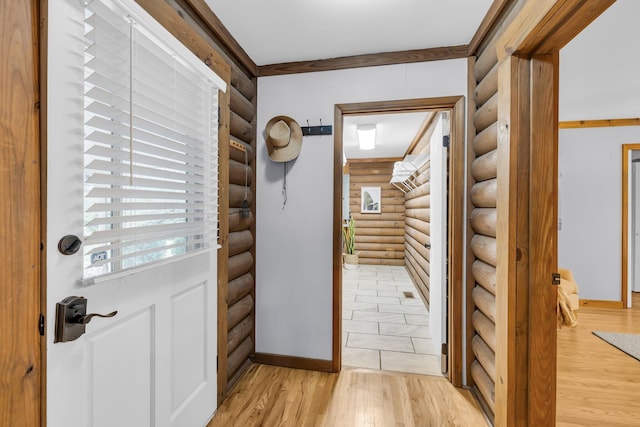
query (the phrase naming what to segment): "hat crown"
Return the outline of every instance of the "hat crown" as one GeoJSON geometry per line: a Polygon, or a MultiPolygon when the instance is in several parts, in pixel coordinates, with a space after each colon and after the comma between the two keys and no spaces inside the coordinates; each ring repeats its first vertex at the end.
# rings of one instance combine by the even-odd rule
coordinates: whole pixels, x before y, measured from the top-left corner
{"type": "Polygon", "coordinates": [[[279,122],[274,123],[269,132],[269,136],[274,147],[279,147],[277,148],[285,147],[289,144],[291,136],[291,132],[290,127],[282,120],[277,121],[279,122]]]}

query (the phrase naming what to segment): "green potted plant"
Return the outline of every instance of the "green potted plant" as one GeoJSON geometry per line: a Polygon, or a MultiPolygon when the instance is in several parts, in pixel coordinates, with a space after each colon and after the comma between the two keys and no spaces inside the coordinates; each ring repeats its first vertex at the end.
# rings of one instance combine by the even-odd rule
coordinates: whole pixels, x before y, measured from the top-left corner
{"type": "Polygon", "coordinates": [[[355,234],[356,228],[355,219],[351,216],[348,221],[344,224],[343,229],[344,256],[344,264],[345,268],[349,269],[353,269],[357,267],[358,263],[358,256],[355,252],[355,234]]]}

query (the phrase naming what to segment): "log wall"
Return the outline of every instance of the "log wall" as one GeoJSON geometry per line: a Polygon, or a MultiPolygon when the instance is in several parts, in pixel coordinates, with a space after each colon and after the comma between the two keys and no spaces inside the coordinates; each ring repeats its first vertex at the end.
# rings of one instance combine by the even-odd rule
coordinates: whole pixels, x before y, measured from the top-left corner
{"type": "MultiPolygon", "coordinates": [[[[405,200],[406,216],[404,232],[406,266],[410,276],[422,296],[424,301],[428,308],[430,297],[429,291],[430,287],[430,209],[431,180],[430,175],[430,162],[427,162],[418,172],[415,181],[419,186],[404,195],[405,200]]],[[[430,140],[438,117],[434,115],[425,131],[419,138],[417,143],[409,154],[430,154],[431,149],[430,140]]]]}
{"type": "Polygon", "coordinates": [[[227,150],[229,156],[218,161],[229,163],[229,182],[220,182],[220,191],[227,191],[229,196],[228,217],[220,219],[220,242],[223,246],[218,255],[227,258],[226,279],[223,272],[219,275],[218,334],[219,369],[218,388],[218,400],[221,401],[250,364],[249,358],[255,351],[255,248],[255,198],[256,96],[257,90],[256,79],[247,71],[236,57],[224,49],[202,17],[186,0],[166,0],[183,19],[203,37],[231,66],[231,85],[228,89],[228,106],[230,139],[244,147],[247,155],[245,163],[245,152],[231,146],[227,150]],[[245,196],[249,203],[251,212],[248,218],[243,218],[239,212],[245,196]]]}
{"type": "Polygon", "coordinates": [[[356,240],[355,251],[359,256],[359,264],[380,265],[404,265],[405,250],[403,233],[405,216],[404,198],[402,192],[389,183],[393,169],[394,161],[376,161],[372,158],[361,161],[349,161],[350,184],[349,203],[350,211],[356,222],[356,240]],[[361,190],[363,186],[381,187],[381,214],[361,213],[361,190]]]}
{"type": "Polygon", "coordinates": [[[483,42],[477,54],[470,58],[469,95],[469,117],[470,131],[468,152],[470,157],[469,196],[469,222],[470,226],[469,241],[471,255],[468,265],[469,287],[467,317],[471,321],[467,338],[468,358],[467,362],[468,384],[474,387],[492,418],[495,410],[496,354],[496,268],[499,262],[496,251],[497,205],[498,123],[498,62],[496,41],[521,7],[523,1],[514,1],[510,8],[507,8],[483,42]]]}

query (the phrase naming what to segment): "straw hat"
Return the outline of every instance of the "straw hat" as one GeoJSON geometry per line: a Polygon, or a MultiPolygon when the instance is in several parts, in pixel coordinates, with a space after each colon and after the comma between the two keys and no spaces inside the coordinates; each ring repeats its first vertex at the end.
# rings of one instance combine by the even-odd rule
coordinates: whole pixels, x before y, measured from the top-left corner
{"type": "Polygon", "coordinates": [[[269,156],[273,162],[285,162],[297,158],[300,152],[302,140],[302,129],[296,121],[287,116],[276,116],[267,123],[265,130],[265,138],[269,156]]]}

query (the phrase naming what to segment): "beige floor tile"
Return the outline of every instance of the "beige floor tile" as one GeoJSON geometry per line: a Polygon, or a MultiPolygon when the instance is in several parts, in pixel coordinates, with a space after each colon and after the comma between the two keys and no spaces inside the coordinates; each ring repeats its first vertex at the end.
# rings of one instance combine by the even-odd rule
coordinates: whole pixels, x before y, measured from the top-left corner
{"type": "Polygon", "coordinates": [[[409,325],[386,323],[380,323],[379,326],[380,335],[400,336],[422,338],[429,338],[430,334],[429,327],[422,325],[409,325]]]}
{"type": "Polygon", "coordinates": [[[378,292],[377,289],[368,289],[350,288],[344,289],[343,287],[343,296],[348,295],[359,295],[374,296],[378,296],[378,292]]]}
{"type": "Polygon", "coordinates": [[[378,293],[378,296],[394,297],[402,299],[404,297],[402,293],[396,289],[388,289],[384,288],[386,289],[379,289],[377,293],[378,293]]]}
{"type": "Polygon", "coordinates": [[[428,312],[424,306],[412,305],[390,304],[384,304],[380,303],[378,311],[383,312],[403,313],[412,314],[417,314],[428,315],[428,312]]]}
{"type": "Polygon", "coordinates": [[[381,351],[381,369],[386,370],[421,374],[442,376],[438,363],[437,356],[420,354],[404,353],[389,351],[381,351]]]}
{"type": "Polygon", "coordinates": [[[390,297],[372,296],[356,296],[356,302],[370,303],[383,304],[395,304],[399,305],[399,298],[390,297]]]}
{"type": "Polygon", "coordinates": [[[347,341],[348,337],[348,332],[342,332],[342,345],[343,347],[346,346],[347,341]]]}
{"type": "Polygon", "coordinates": [[[351,319],[353,314],[353,311],[351,310],[342,310],[342,318],[345,319],[351,319]]]}
{"type": "Polygon", "coordinates": [[[422,325],[429,325],[429,316],[427,315],[413,314],[405,314],[406,322],[407,324],[422,325]]]}
{"type": "Polygon", "coordinates": [[[374,312],[358,311],[354,311],[352,315],[348,318],[352,320],[369,321],[378,322],[393,323],[397,323],[406,324],[405,314],[395,313],[384,313],[374,312]]]}
{"type": "Polygon", "coordinates": [[[373,303],[355,302],[343,302],[343,309],[346,310],[371,311],[376,312],[378,311],[378,304],[373,303]]]}
{"type": "Polygon", "coordinates": [[[350,320],[343,320],[342,327],[344,332],[352,332],[370,334],[379,334],[379,327],[377,322],[373,322],[350,320]]]}
{"type": "Polygon", "coordinates": [[[342,352],[342,362],[343,366],[357,367],[371,369],[380,369],[380,352],[377,350],[363,349],[343,347],[342,352]]]}
{"type": "Polygon", "coordinates": [[[414,345],[415,352],[421,354],[425,354],[438,355],[441,353],[437,351],[435,344],[431,338],[420,338],[412,337],[412,341],[414,345]]]}
{"type": "Polygon", "coordinates": [[[413,345],[409,337],[400,337],[377,335],[354,333],[349,333],[349,337],[347,343],[347,347],[356,348],[361,348],[385,350],[401,352],[413,352],[413,345]]]}

